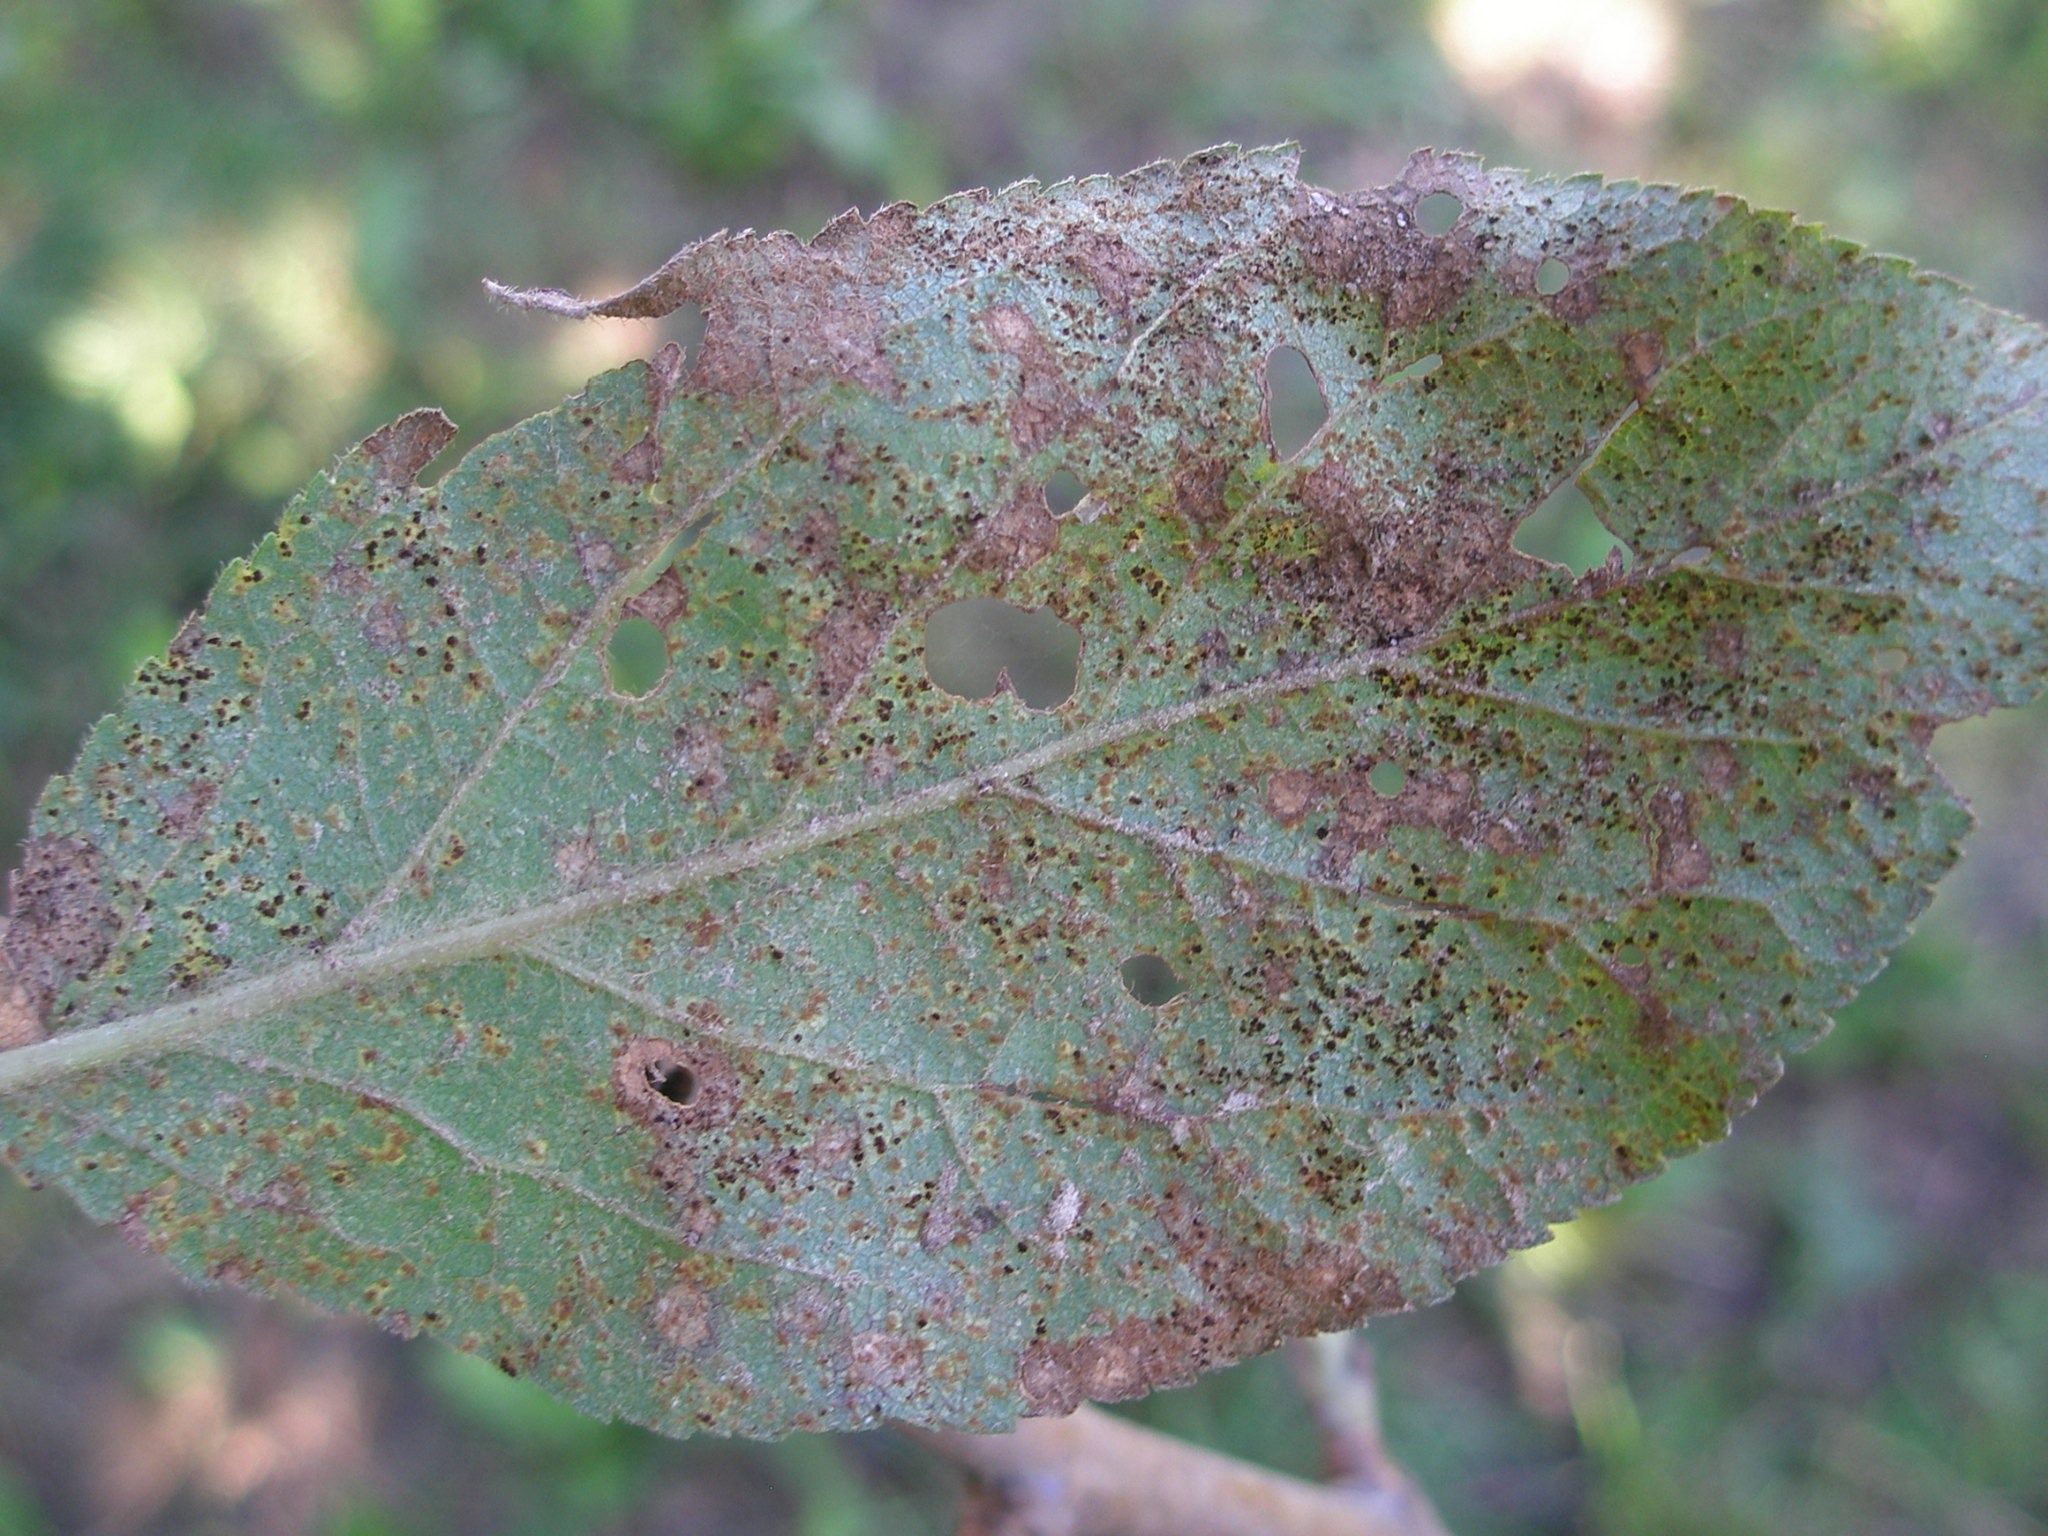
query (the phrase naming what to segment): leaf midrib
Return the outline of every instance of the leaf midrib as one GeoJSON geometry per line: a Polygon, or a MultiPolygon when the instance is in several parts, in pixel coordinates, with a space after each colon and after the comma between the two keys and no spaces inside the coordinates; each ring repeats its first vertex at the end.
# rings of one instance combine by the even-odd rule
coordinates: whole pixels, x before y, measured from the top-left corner
{"type": "Polygon", "coordinates": [[[44,1041],[0,1054],[0,1094],[31,1088],[79,1071],[163,1052],[228,1027],[257,1020],[343,989],[500,954],[547,934],[697,884],[759,868],[956,805],[1072,758],[1274,696],[1313,689],[1391,667],[1437,636],[1432,633],[1316,666],[1295,669],[1127,717],[1083,728],[1009,758],[855,811],[811,817],[799,826],[775,827],[755,837],[700,852],[583,892],[341,954],[325,954],[187,1001],[158,1005],[120,1020],[64,1031],[44,1041]]]}

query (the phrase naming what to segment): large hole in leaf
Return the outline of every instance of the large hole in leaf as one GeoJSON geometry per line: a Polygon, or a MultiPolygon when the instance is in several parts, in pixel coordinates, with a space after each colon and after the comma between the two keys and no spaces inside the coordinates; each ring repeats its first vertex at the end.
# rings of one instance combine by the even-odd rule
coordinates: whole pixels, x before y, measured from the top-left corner
{"type": "Polygon", "coordinates": [[[659,629],[647,618],[632,615],[622,620],[614,630],[607,647],[606,657],[608,680],[616,693],[633,698],[645,697],[657,687],[666,673],[668,660],[666,640],[659,629]]]}
{"type": "Polygon", "coordinates": [[[1464,212],[1464,205],[1459,198],[1447,192],[1435,192],[1427,195],[1418,202],[1415,211],[1415,223],[1426,234],[1439,237],[1448,234],[1464,212]]]}
{"type": "Polygon", "coordinates": [[[1284,461],[1300,453],[1327,420],[1328,410],[1322,390],[1305,356],[1296,348],[1283,346],[1274,350],[1267,360],[1265,379],[1269,436],[1275,457],[1284,461]]]}
{"type": "Polygon", "coordinates": [[[1120,976],[1131,997],[1142,1006],[1158,1008],[1186,991],[1186,984],[1163,957],[1153,954],[1136,954],[1125,960],[1120,968],[1120,976]]]}
{"type": "Polygon", "coordinates": [[[1576,576],[1604,564],[1612,550],[1621,549],[1626,562],[1629,553],[1624,544],[1600,520],[1590,500],[1575,484],[1568,482],[1553,493],[1523,520],[1513,537],[1514,548],[1526,555],[1568,567],[1576,576]]]}
{"type": "Polygon", "coordinates": [[[1406,784],[1407,776],[1405,768],[1399,763],[1389,760],[1377,763],[1367,774],[1368,784],[1375,793],[1384,798],[1393,798],[1400,795],[1406,784]]]}
{"type": "Polygon", "coordinates": [[[1047,508],[1056,516],[1063,515],[1073,510],[1087,496],[1087,488],[1072,471],[1063,466],[1054,471],[1044,485],[1043,492],[1047,508]]]}
{"type": "Polygon", "coordinates": [[[1024,610],[995,598],[975,597],[943,605],[927,621],[924,640],[926,669],[931,682],[948,693],[971,700],[987,699],[998,691],[1005,677],[1021,702],[1035,710],[1053,709],[1070,698],[1077,684],[1081,633],[1047,610],[1024,610]]]}

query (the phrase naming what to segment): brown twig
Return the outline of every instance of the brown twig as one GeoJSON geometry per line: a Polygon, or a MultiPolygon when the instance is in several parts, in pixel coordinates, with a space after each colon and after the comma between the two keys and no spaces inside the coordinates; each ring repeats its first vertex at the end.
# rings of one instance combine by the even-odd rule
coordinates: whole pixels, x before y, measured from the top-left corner
{"type": "Polygon", "coordinates": [[[1202,1449],[1086,1406],[1065,1419],[1026,1419],[1011,1433],[990,1436],[911,1428],[904,1432],[965,1468],[971,1480],[960,1536],[1444,1536],[1425,1503],[1386,1498],[1377,1490],[1317,1486],[1202,1449]]]}
{"type": "Polygon", "coordinates": [[[1326,1473],[1332,1484],[1373,1500],[1397,1520],[1397,1528],[1417,1536],[1449,1536],[1424,1493],[1388,1453],[1382,1436],[1376,1375],[1371,1347],[1362,1329],[1292,1341],[1287,1347],[1288,1362],[1323,1437],[1326,1473]]]}

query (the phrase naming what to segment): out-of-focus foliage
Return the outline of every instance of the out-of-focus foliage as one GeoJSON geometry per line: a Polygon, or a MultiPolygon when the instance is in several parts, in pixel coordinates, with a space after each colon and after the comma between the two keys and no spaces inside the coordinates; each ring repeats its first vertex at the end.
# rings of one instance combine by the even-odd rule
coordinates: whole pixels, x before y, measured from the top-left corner
{"type": "MultiPolygon", "coordinates": [[[[1041,0],[695,3],[665,0],[15,0],[0,9],[0,842],[17,842],[28,798],[209,583],[222,551],[253,543],[285,491],[366,429],[422,402],[445,407],[474,441],[659,338],[632,324],[571,328],[490,311],[479,276],[603,291],[723,224],[815,228],[843,205],[1138,163],[1219,140],[1303,139],[1308,180],[1343,187],[1382,182],[1418,143],[1466,146],[1511,164],[1720,184],[1966,278],[1991,300],[2048,318],[2048,11],[2028,0],[1041,0]]],[[[1468,1536],[1489,1532],[2040,1532],[2048,1523],[2039,1384],[2048,1378],[2048,1006],[2048,717],[2037,711],[1938,745],[1989,823],[1919,940],[1733,1138],[1444,1309],[1376,1326],[1398,1440],[1468,1536]]],[[[673,1448],[611,1431],[545,1450],[468,1406],[418,1351],[183,1293],[76,1228],[59,1201],[0,1188],[0,1530],[420,1532],[686,1528],[824,1533],[945,1527],[937,1486],[903,1451],[873,1440],[673,1448]],[[167,1397],[131,1356],[167,1320],[208,1339],[218,1366],[167,1397]],[[320,1384],[347,1412],[286,1412],[320,1384]]],[[[1251,1454],[1308,1460],[1283,1376],[1266,1360],[1141,1411],[1251,1454]]]]}

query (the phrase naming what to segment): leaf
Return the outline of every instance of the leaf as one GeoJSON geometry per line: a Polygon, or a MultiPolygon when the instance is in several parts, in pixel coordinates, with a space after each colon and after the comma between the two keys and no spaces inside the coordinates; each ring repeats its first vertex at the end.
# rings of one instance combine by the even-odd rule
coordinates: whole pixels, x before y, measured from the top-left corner
{"type": "Polygon", "coordinates": [[[41,802],[0,950],[0,1134],[10,1160],[197,1276],[293,1293],[482,1352],[592,1410],[661,1427],[763,1434],[903,1418],[981,1428],[1143,1391],[1302,1333],[1417,1304],[1724,1128],[1899,941],[1968,822],[1926,753],[1936,724],[2031,695],[2042,679],[2048,402],[2043,334],[1927,276],[1721,196],[1579,179],[1553,184],[1425,153],[1392,186],[1343,198],[1298,184],[1289,153],[1220,151],[1131,174],[842,217],[817,238],[713,238],[607,304],[515,295],[568,313],[647,314],[701,302],[710,327],[688,369],[673,349],[482,445],[431,490],[414,482],[453,429],[416,412],[343,457],[239,563],[41,802]],[[1518,523],[1572,485],[1627,551],[1579,577],[1516,550],[1518,523]],[[1325,399],[1322,426],[1284,463],[1270,450],[1261,381],[1277,348],[1304,356],[1325,399]],[[661,629],[667,670],[614,688],[606,651],[627,620],[661,629]],[[984,636],[941,689],[921,654],[928,621],[984,636]],[[1031,673],[1006,648],[1039,631],[1080,645],[1031,673]],[[1448,234],[1422,232],[1415,205],[1446,193],[1460,205],[1448,234]],[[1056,516],[1043,488],[1064,471],[1087,495],[1056,516]]]}

